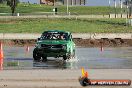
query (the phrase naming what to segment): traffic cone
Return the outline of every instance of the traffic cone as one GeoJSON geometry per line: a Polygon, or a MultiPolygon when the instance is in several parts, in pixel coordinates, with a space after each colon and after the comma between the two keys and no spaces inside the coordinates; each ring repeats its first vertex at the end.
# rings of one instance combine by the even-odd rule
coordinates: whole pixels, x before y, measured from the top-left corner
{"type": "Polygon", "coordinates": [[[26,52],[29,52],[29,46],[26,47],[26,52]]]}
{"type": "Polygon", "coordinates": [[[0,70],[3,70],[3,59],[0,59],[0,70]]]}
{"type": "Polygon", "coordinates": [[[102,53],[104,51],[102,42],[101,44],[101,49],[100,49],[102,53]]]}
{"type": "Polygon", "coordinates": [[[103,52],[103,47],[101,45],[101,52],[103,52]]]}
{"type": "Polygon", "coordinates": [[[0,44],[0,59],[3,59],[4,58],[3,51],[3,47],[1,41],[0,44]]]}
{"type": "Polygon", "coordinates": [[[88,78],[88,72],[85,72],[84,68],[83,67],[81,68],[82,72],[82,77],[84,77],[88,78]]]}
{"type": "Polygon", "coordinates": [[[2,43],[0,41],[0,70],[4,69],[3,68],[3,57],[4,59],[3,48],[2,43]]]}

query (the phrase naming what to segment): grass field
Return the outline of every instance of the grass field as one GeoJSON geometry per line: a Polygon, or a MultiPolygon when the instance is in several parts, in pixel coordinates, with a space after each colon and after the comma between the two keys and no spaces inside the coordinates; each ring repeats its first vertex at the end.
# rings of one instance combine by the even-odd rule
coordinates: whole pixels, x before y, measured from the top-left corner
{"type": "MultiPolygon", "coordinates": [[[[115,11],[114,7],[111,7],[111,8],[107,6],[104,6],[100,7],[102,6],[96,7],[98,6],[93,7],[87,6],[69,6],[69,12],[71,12],[71,14],[77,14],[81,15],[84,14],[82,15],[91,14],[102,14],[100,15],[105,14],[114,13],[115,11]]],[[[53,10],[54,6],[42,5],[32,4],[28,5],[30,4],[19,4],[16,9],[16,13],[29,13],[44,12],[53,12],[53,10]]],[[[10,7],[5,5],[0,4],[0,13],[11,13],[10,7]]],[[[55,6],[58,8],[58,12],[62,13],[66,13],[67,9],[66,11],[66,6],[55,6]]],[[[117,8],[117,13],[120,13],[120,8],[117,8]]],[[[125,11],[124,9],[123,11],[125,11]]]]}
{"type": "Polygon", "coordinates": [[[26,19],[0,19],[0,33],[41,33],[45,30],[51,30],[53,29],[69,31],[73,33],[87,33],[85,32],[94,33],[129,33],[131,32],[132,34],[132,27],[130,26],[126,26],[126,19],[77,19],[79,20],[73,19],[52,19],[54,18],[46,19],[38,19],[32,18],[28,19],[24,18],[26,19]]]}

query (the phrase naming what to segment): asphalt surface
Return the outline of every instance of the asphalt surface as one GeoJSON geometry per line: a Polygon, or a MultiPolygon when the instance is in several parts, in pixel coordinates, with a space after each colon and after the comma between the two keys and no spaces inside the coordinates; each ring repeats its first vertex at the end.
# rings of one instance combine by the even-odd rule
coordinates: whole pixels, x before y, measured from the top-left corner
{"type": "MultiPolygon", "coordinates": [[[[78,79],[80,75],[81,77],[81,70],[77,69],[79,70],[52,70],[54,69],[49,70],[39,69],[40,70],[37,69],[33,70],[6,70],[0,71],[0,88],[84,88],[79,84],[78,79]]],[[[88,71],[90,80],[91,79],[128,79],[132,80],[132,69],[86,69],[86,71],[88,71]]],[[[132,88],[132,86],[90,86],[87,88],[132,88]]]]}

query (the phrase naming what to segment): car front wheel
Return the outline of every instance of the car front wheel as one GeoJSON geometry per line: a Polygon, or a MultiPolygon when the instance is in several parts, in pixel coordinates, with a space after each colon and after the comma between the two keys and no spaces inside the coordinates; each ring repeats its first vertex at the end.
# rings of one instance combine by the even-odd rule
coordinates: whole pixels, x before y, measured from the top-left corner
{"type": "Polygon", "coordinates": [[[42,62],[46,62],[47,60],[47,56],[42,56],[43,60],[42,58],[42,62]]]}
{"type": "Polygon", "coordinates": [[[63,60],[71,59],[71,55],[72,56],[70,53],[66,55],[63,55],[63,60]]]}

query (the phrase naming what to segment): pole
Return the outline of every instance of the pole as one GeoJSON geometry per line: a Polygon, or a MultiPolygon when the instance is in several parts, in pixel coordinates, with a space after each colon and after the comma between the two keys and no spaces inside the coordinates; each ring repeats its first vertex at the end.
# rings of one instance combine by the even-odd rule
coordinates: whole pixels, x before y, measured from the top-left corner
{"type": "Polygon", "coordinates": [[[75,1],[75,6],[76,4],[76,0],[75,1]]]}
{"type": "Polygon", "coordinates": [[[55,0],[53,0],[53,5],[55,8],[55,0]]]}
{"type": "Polygon", "coordinates": [[[129,10],[128,8],[129,8],[128,4],[129,4],[127,0],[126,2],[126,6],[127,18],[130,16],[128,16],[129,10]]]}
{"type": "Polygon", "coordinates": [[[54,4],[53,2],[54,8],[54,16],[55,14],[55,0],[54,0],[54,4]]]}
{"type": "Polygon", "coordinates": [[[117,18],[116,13],[116,0],[114,0],[115,10],[115,18],[117,18]]]}
{"type": "Polygon", "coordinates": [[[126,19],[126,23],[127,27],[129,23],[128,21],[128,16],[129,18],[128,14],[129,12],[128,8],[129,6],[128,5],[128,1],[126,1],[126,14],[127,14],[126,19]]]}
{"type": "Polygon", "coordinates": [[[84,6],[86,4],[86,0],[84,0],[84,6]]]}
{"type": "Polygon", "coordinates": [[[67,1],[67,16],[69,13],[69,9],[68,6],[69,8],[69,4],[68,0],[67,1]]]}
{"type": "Polygon", "coordinates": [[[73,7],[73,0],[71,0],[71,4],[73,7]]]}
{"type": "Polygon", "coordinates": [[[130,0],[129,5],[129,18],[131,18],[132,14],[132,1],[130,0]]]}
{"type": "Polygon", "coordinates": [[[121,19],[122,17],[122,0],[120,0],[120,4],[121,10],[121,19]]]}
{"type": "MultiPolygon", "coordinates": [[[[109,10],[110,10],[110,3],[111,3],[110,0],[109,1],[109,10]]],[[[110,15],[111,11],[110,11],[109,12],[109,17],[110,19],[110,15]]]]}

